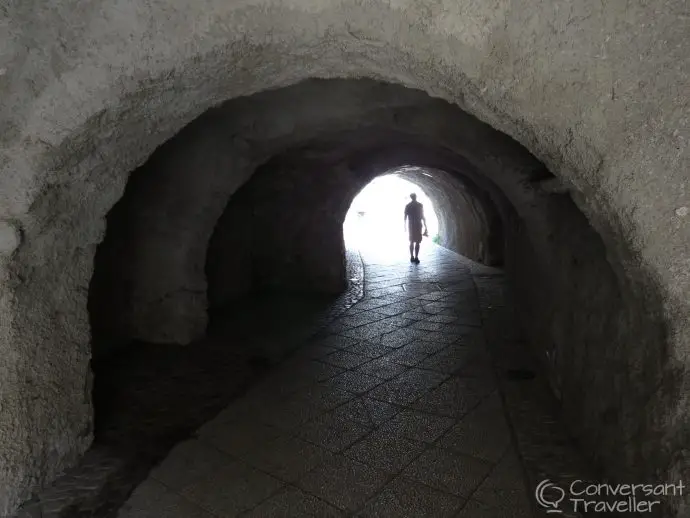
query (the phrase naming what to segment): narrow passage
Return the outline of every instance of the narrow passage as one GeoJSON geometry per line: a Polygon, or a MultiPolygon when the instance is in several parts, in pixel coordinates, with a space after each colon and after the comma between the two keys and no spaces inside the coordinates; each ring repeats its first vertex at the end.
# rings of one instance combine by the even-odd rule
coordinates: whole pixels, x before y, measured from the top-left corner
{"type": "MultiPolygon", "coordinates": [[[[420,265],[409,264],[406,254],[379,247],[361,251],[365,272],[365,297],[314,335],[256,385],[198,430],[194,438],[178,445],[138,488],[120,510],[119,518],[170,517],[291,517],[306,516],[447,517],[533,516],[532,500],[517,446],[522,439],[512,431],[505,411],[506,402],[499,389],[496,364],[487,345],[487,339],[515,339],[510,320],[492,321],[499,331],[487,334],[482,326],[486,312],[504,305],[502,272],[477,264],[443,248],[428,244],[422,248],[420,265]]],[[[568,463],[567,441],[555,439],[563,450],[558,461],[568,463]]],[[[539,462],[538,455],[530,455],[533,469],[539,462]]]]}

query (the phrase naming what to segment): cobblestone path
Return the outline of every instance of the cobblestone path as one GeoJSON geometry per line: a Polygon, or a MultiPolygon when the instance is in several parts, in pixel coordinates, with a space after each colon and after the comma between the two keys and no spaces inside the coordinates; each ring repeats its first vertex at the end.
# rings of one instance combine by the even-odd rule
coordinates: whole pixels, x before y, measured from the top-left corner
{"type": "MultiPolygon", "coordinates": [[[[176,446],[164,461],[156,467],[120,509],[119,518],[168,518],[346,516],[397,517],[523,517],[540,515],[533,502],[533,487],[543,477],[563,483],[585,469],[552,415],[553,403],[520,341],[500,271],[480,266],[440,247],[426,245],[417,266],[383,252],[362,251],[365,273],[364,298],[338,315],[244,395],[199,429],[193,438],[176,446]]],[[[274,350],[263,353],[279,355],[279,339],[274,350]]]]}

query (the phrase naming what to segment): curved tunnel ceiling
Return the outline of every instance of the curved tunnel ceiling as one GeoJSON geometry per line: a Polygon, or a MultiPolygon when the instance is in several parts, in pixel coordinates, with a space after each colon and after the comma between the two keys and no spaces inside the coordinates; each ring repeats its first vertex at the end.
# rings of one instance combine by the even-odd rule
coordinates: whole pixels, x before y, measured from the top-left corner
{"type": "MultiPolygon", "coordinates": [[[[342,226],[353,198],[375,177],[390,173],[393,165],[406,166],[404,159],[413,156],[406,152],[417,148],[409,137],[405,146],[380,148],[373,134],[365,130],[329,135],[275,156],[260,167],[247,183],[234,195],[215,228],[206,260],[210,303],[217,307],[244,293],[234,278],[220,283],[225,271],[252,271],[256,280],[284,289],[301,290],[307,285],[311,291],[335,292],[342,289],[344,280],[342,226]],[[252,257],[237,265],[237,250],[252,249],[251,243],[238,244],[247,221],[246,214],[252,214],[257,228],[252,257]],[[371,164],[375,167],[353,167],[356,162],[371,164]]],[[[500,216],[491,197],[462,176],[440,171],[431,179],[406,168],[405,175],[426,190],[433,193],[435,205],[441,216],[440,223],[445,235],[444,244],[476,260],[501,263],[503,250],[500,216]]],[[[505,213],[512,214],[513,209],[504,197],[497,197],[505,213]]],[[[387,144],[394,140],[392,134],[377,132],[387,144]]],[[[464,162],[456,156],[455,166],[464,162]]],[[[418,153],[416,157],[422,161],[423,153],[418,153]]],[[[198,308],[197,314],[203,314],[203,308],[198,308]]]]}
{"type": "MultiPolygon", "coordinates": [[[[568,195],[568,184],[555,179],[535,157],[511,139],[448,103],[400,87],[363,80],[359,81],[315,81],[228,102],[201,117],[156,152],[148,163],[133,174],[124,197],[110,216],[132,221],[124,226],[125,264],[136,266],[125,277],[134,294],[127,301],[127,319],[133,335],[145,340],[186,343],[203,333],[206,326],[207,261],[211,256],[224,257],[212,244],[246,239],[252,257],[215,261],[242,272],[251,267],[270,286],[288,288],[294,285],[340,289],[342,281],[342,221],[353,197],[373,177],[395,167],[410,165],[433,166],[463,177],[465,183],[486,194],[500,214],[505,236],[506,267],[513,278],[516,293],[524,303],[520,308],[534,347],[549,369],[574,433],[609,466],[616,466],[624,447],[643,455],[631,442],[620,441],[614,429],[635,430],[636,437],[653,435],[675,403],[659,394],[652,397],[659,410],[640,419],[635,404],[662,380],[677,388],[680,379],[667,349],[664,325],[657,317],[660,300],[641,301],[629,279],[622,264],[616,262],[607,236],[598,236],[568,195]],[[644,370],[630,369],[621,374],[616,392],[606,392],[610,377],[595,380],[581,376],[582,372],[613,372],[620,363],[646,365],[644,370]],[[288,212],[293,216],[292,234],[274,225],[288,212]],[[247,235],[238,234],[236,223],[250,214],[247,235]],[[596,432],[586,428],[582,415],[601,423],[596,432]],[[620,420],[603,419],[614,411],[620,420]],[[276,256],[292,259],[277,263],[276,256]],[[322,244],[315,253],[313,243],[322,244]]],[[[625,464],[626,469],[642,469],[646,464],[639,457],[625,464]]],[[[243,289],[240,282],[230,276],[231,289],[243,289]]],[[[659,456],[659,465],[669,462],[667,457],[659,456]]]]}
{"type": "MultiPolygon", "coordinates": [[[[575,341],[591,348],[587,361],[569,353],[550,360],[563,393],[565,413],[607,423],[613,420],[636,437],[653,437],[664,452],[650,462],[638,446],[625,453],[615,441],[597,446],[613,471],[650,465],[659,472],[678,472],[680,460],[671,457],[680,441],[681,425],[672,416],[688,416],[688,402],[668,397],[659,387],[676,386],[687,370],[690,286],[688,213],[685,72],[689,58],[684,2],[672,1],[661,12],[656,6],[633,6],[622,15],[616,3],[543,6],[543,2],[484,4],[460,0],[442,11],[426,3],[352,2],[180,2],[132,3],[104,0],[80,8],[79,23],[74,23],[74,2],[61,0],[44,16],[28,16],[26,5],[11,5],[3,14],[11,30],[3,35],[2,108],[0,194],[0,264],[2,279],[0,342],[9,359],[0,372],[9,394],[51,394],[28,406],[13,399],[19,422],[0,422],[0,428],[27,430],[8,463],[14,471],[1,507],[13,507],[34,483],[50,479],[89,445],[90,398],[73,398],[88,386],[88,320],[85,308],[95,248],[104,235],[106,214],[122,194],[129,172],[194,118],[222,101],[294,84],[308,78],[367,77],[413,87],[450,102],[424,100],[422,92],[409,92],[378,113],[373,105],[395,95],[385,88],[368,98],[369,117],[357,119],[428,137],[464,156],[503,191],[520,215],[514,231],[523,238],[511,252],[524,273],[544,271],[542,283],[562,295],[549,307],[535,299],[532,312],[550,316],[534,336],[551,336],[537,347],[571,351],[575,341]],[[566,363],[603,361],[592,344],[621,344],[614,356],[626,368],[616,386],[631,402],[598,401],[590,393],[604,382],[592,378],[576,403],[580,383],[568,376],[566,363]],[[555,248],[585,246],[591,236],[583,216],[562,196],[548,196],[523,183],[544,167],[516,144],[482,124],[464,132],[468,112],[522,143],[571,189],[573,198],[606,243],[572,253],[552,253],[555,248]],[[58,461],[40,474],[21,470],[56,448],[58,461]],[[502,141],[498,154],[480,146],[486,139],[502,141]],[[637,421],[633,409],[643,405],[656,409],[637,421]],[[567,316],[570,307],[589,306],[589,315],[567,316]],[[36,384],[29,386],[24,373],[38,372],[36,384]],[[606,322],[596,311],[618,315],[606,322]]],[[[199,219],[206,222],[207,234],[188,231],[186,249],[196,249],[208,239],[230,193],[245,181],[257,165],[314,134],[284,118],[251,130],[259,96],[246,104],[249,126],[237,130],[224,163],[240,173],[229,182],[210,179],[217,196],[196,192],[209,203],[199,219]],[[260,149],[252,145],[261,139],[269,145],[260,149]]],[[[274,109],[291,105],[309,118],[330,109],[335,127],[360,101],[355,94],[335,108],[338,91],[323,96],[273,100],[274,109]]],[[[197,184],[173,183],[168,188],[194,190],[197,184]]],[[[204,269],[194,260],[191,270],[204,269]]]]}
{"type": "MultiPolygon", "coordinates": [[[[428,98],[424,93],[368,81],[316,81],[233,101],[205,114],[165,145],[130,180],[127,193],[117,209],[132,221],[126,241],[137,244],[129,249],[137,255],[124,262],[132,271],[135,292],[128,297],[127,306],[141,339],[188,342],[205,330],[204,269],[206,246],[229,197],[262,163],[280,163],[282,168],[299,162],[302,169],[325,170],[332,166],[350,169],[365,183],[386,169],[411,163],[458,172],[485,190],[501,210],[512,205],[522,217],[544,226],[546,220],[532,202],[543,195],[529,185],[531,179],[544,177],[544,166],[512,140],[444,102],[428,98]],[[178,329],[167,325],[173,315],[178,329]],[[160,264],[169,265],[162,277],[160,264]],[[157,328],[166,330],[160,337],[157,328]]],[[[344,216],[350,201],[343,192],[337,213],[344,216]]],[[[540,227],[542,237],[551,232],[540,227]]]]}

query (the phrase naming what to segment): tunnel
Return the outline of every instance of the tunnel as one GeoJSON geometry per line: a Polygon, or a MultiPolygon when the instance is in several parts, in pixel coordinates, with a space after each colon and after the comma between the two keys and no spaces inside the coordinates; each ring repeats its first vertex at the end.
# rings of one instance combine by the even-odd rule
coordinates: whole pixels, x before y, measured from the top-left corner
{"type": "MultiPolygon", "coordinates": [[[[124,460],[99,457],[99,421],[108,407],[104,386],[127,387],[118,370],[136,356],[146,374],[175,365],[167,386],[189,375],[197,361],[216,362],[213,377],[233,379],[235,341],[252,344],[252,333],[274,332],[270,343],[280,342],[280,322],[304,318],[313,299],[326,308],[347,298],[343,311],[362,312],[375,290],[389,290],[388,279],[402,277],[419,300],[434,300],[423,283],[451,289],[448,301],[474,300],[487,340],[502,344],[493,352],[495,365],[512,365],[511,375],[543,381],[549,415],[541,424],[515,416],[512,434],[519,455],[527,459],[520,423],[534,430],[558,421],[586,471],[610,483],[674,483],[688,475],[688,346],[690,342],[690,250],[688,176],[687,5],[669,1],[663,12],[651,5],[516,2],[472,3],[301,2],[243,3],[169,1],[134,3],[98,0],[72,15],[73,2],[62,0],[52,7],[8,5],[4,10],[0,78],[3,117],[0,186],[0,438],[0,514],[8,517],[59,501],[64,516],[92,516],[61,495],[59,485],[98,458],[112,467],[124,460]],[[373,180],[388,175],[410,180],[432,200],[440,223],[437,244],[424,240],[421,270],[386,268],[345,244],[342,226],[353,199],[373,180]],[[271,298],[284,301],[255,322],[249,308],[271,298]],[[457,277],[453,284],[433,276],[453,263],[457,277]],[[515,318],[501,320],[508,307],[515,318]]],[[[503,404],[538,408],[530,388],[512,388],[501,391],[503,404]]],[[[663,496],[662,516],[684,516],[690,500],[682,493],[663,496]]],[[[238,395],[224,393],[217,404],[183,426],[200,427],[238,395]]],[[[278,367],[257,353],[250,361],[268,371],[278,367]]],[[[97,498],[82,488],[69,494],[74,501],[97,498]]],[[[156,408],[176,409],[170,400],[155,400],[156,408]]],[[[137,484],[120,489],[120,506],[137,484]]],[[[537,471],[527,477],[530,489],[538,483],[537,471]]]]}

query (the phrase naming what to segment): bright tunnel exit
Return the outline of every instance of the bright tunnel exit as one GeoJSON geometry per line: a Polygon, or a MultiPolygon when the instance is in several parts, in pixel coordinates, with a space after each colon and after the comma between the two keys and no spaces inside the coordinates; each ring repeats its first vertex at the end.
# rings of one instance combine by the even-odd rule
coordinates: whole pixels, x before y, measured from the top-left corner
{"type": "Polygon", "coordinates": [[[376,249],[388,249],[392,252],[400,250],[404,258],[409,244],[407,226],[404,221],[404,208],[411,201],[410,194],[415,193],[418,201],[423,204],[429,237],[424,237],[422,247],[438,240],[438,220],[432,202],[419,186],[394,174],[390,174],[373,179],[354,199],[346,216],[343,227],[345,241],[348,247],[376,249]]]}

